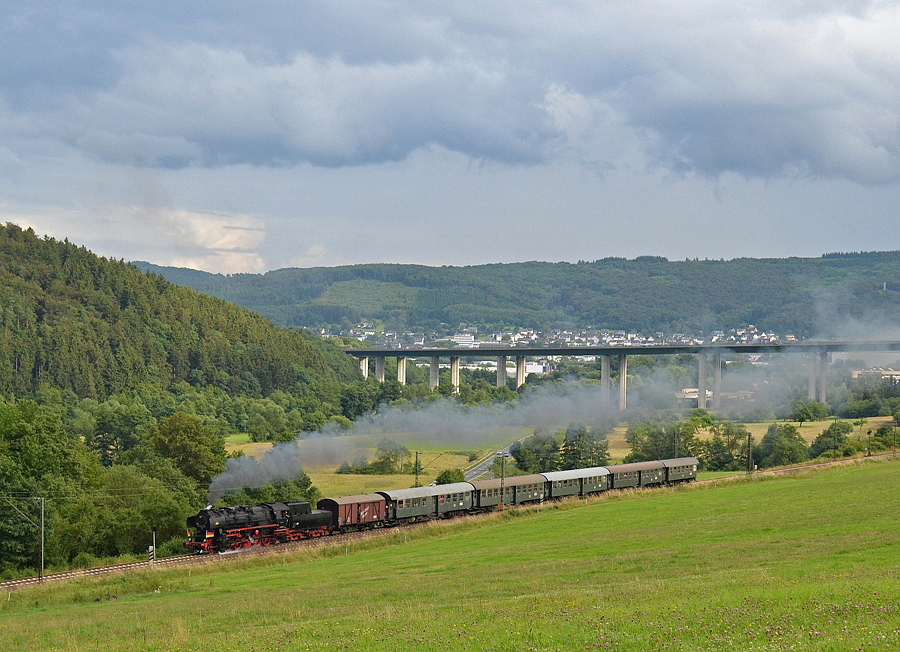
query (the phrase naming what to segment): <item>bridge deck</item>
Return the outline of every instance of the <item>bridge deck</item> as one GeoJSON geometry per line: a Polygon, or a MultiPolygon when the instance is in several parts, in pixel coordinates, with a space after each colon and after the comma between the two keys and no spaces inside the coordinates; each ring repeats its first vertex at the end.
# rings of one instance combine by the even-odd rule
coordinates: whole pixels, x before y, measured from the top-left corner
{"type": "Polygon", "coordinates": [[[391,349],[379,348],[345,349],[346,353],[359,358],[396,357],[446,357],[453,356],[466,357],[565,356],[640,355],[653,355],[737,353],[820,353],[857,352],[883,352],[900,351],[900,341],[825,341],[819,342],[754,344],[662,345],[615,346],[529,347],[492,347],[464,348],[460,347],[391,349]]]}

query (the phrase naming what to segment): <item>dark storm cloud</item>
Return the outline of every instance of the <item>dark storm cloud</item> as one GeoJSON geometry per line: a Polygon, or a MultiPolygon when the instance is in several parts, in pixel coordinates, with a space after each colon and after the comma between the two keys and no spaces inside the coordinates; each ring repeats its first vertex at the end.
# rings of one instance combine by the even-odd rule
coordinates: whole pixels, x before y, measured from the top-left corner
{"type": "Polygon", "coordinates": [[[900,174],[898,8],[894,2],[732,3],[710,1],[675,7],[669,3],[478,3],[387,2],[358,4],[210,3],[31,3],[2,9],[0,135],[17,155],[53,141],[98,160],[149,167],[218,166],[230,164],[352,166],[406,159],[413,151],[436,146],[479,160],[528,165],[571,156],[588,168],[607,169],[625,164],[614,145],[621,138],[634,139],[648,163],[714,176],[730,170],[751,176],[820,175],[870,183],[895,182],[900,174]]]}

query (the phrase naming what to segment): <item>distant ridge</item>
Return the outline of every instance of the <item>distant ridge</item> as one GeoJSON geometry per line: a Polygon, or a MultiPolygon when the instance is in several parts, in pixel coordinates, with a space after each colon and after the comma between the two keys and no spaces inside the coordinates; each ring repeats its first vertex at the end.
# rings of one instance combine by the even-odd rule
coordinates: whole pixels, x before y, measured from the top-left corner
{"type": "Polygon", "coordinates": [[[262,274],[223,275],[142,263],[134,263],[175,282],[247,307],[282,325],[312,327],[344,326],[362,321],[379,322],[391,329],[453,329],[463,324],[492,329],[520,327],[553,328],[604,328],[645,332],[694,332],[733,328],[752,323],[760,328],[805,337],[824,334],[832,317],[874,315],[887,321],[900,319],[900,251],[827,253],[817,258],[786,258],[670,261],[664,257],[606,258],[591,262],[565,263],[532,262],[451,267],[391,264],[370,264],[302,269],[281,269],[262,274]]]}

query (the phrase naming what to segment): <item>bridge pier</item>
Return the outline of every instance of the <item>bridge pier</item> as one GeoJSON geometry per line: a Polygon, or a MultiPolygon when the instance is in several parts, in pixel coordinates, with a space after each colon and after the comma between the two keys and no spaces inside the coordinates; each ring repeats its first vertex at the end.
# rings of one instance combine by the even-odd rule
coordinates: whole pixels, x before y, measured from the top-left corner
{"type": "Polygon", "coordinates": [[[818,360],[818,355],[814,353],[808,356],[807,366],[808,368],[808,401],[816,401],[817,377],[817,373],[816,369],[818,360]]]}
{"type": "Polygon", "coordinates": [[[707,353],[698,353],[698,408],[706,410],[707,406],[707,353]]]}
{"type": "Polygon", "coordinates": [[[619,410],[624,412],[627,408],[627,355],[619,355],[619,410]]]}
{"type": "Polygon", "coordinates": [[[435,356],[436,357],[431,357],[430,363],[429,384],[431,391],[437,388],[439,384],[440,366],[440,358],[435,356]]]}
{"type": "Polygon", "coordinates": [[[827,382],[828,360],[829,355],[827,351],[823,351],[819,355],[820,376],[819,391],[819,402],[825,404],[827,395],[826,388],[827,382]]]}
{"type": "Polygon", "coordinates": [[[525,356],[516,356],[516,389],[524,385],[525,381],[526,371],[525,356]]]}
{"type": "Polygon", "coordinates": [[[379,357],[375,359],[375,376],[377,381],[384,384],[385,376],[385,357],[379,357]]]}
{"type": "Polygon", "coordinates": [[[502,387],[506,386],[507,380],[507,356],[499,356],[497,363],[497,370],[496,387],[502,387]]]}
{"type": "Polygon", "coordinates": [[[601,369],[601,404],[604,410],[610,408],[610,356],[606,355],[600,355],[601,369]]]}
{"type": "Polygon", "coordinates": [[[364,379],[367,379],[369,374],[369,357],[360,357],[359,360],[359,367],[361,372],[364,379]]]}
{"type": "Polygon", "coordinates": [[[713,358],[714,371],[713,382],[713,409],[721,409],[722,365],[723,362],[721,353],[716,353],[713,358]]]}
{"type": "Polygon", "coordinates": [[[397,361],[397,380],[399,384],[404,385],[406,384],[407,358],[398,356],[397,361]]]}
{"type": "Polygon", "coordinates": [[[459,356],[450,356],[451,374],[451,379],[452,391],[455,395],[459,393],[460,383],[459,356]]]}

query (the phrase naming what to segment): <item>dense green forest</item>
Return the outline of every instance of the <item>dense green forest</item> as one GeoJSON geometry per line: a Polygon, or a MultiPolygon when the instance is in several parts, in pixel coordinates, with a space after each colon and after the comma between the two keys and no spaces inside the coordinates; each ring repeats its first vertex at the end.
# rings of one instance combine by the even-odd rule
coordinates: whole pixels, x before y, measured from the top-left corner
{"type": "Polygon", "coordinates": [[[31,396],[43,382],[83,398],[103,399],[147,382],[162,387],[183,381],[197,387],[214,386],[233,394],[265,396],[277,390],[305,392],[308,386],[355,379],[354,363],[325,341],[275,326],[250,311],[173,284],[156,275],[143,273],[127,263],[103,259],[74,244],[41,238],[12,224],[0,229],[0,395],[31,396]]]}
{"type": "Polygon", "coordinates": [[[378,321],[393,329],[413,328],[440,330],[466,324],[492,329],[507,327],[593,327],[645,332],[696,332],[737,327],[752,323],[761,328],[801,336],[827,335],[830,314],[879,315],[886,321],[900,319],[900,251],[850,254],[827,254],[819,258],[755,259],[670,261],[661,257],[609,258],[576,264],[535,262],[454,267],[430,267],[414,265],[372,264],[329,268],[283,269],[260,275],[248,274],[224,275],[135,263],[178,283],[250,308],[281,325],[340,328],[362,321],[378,321]]]}

